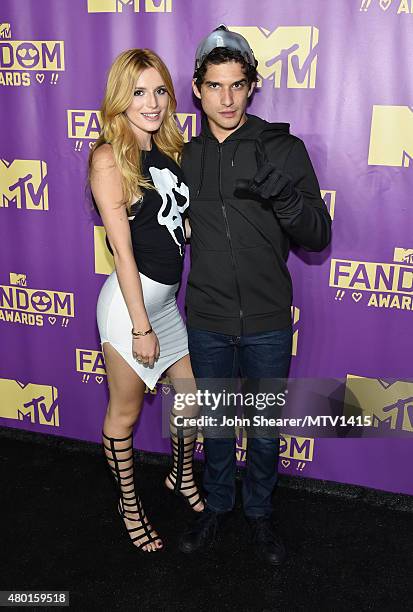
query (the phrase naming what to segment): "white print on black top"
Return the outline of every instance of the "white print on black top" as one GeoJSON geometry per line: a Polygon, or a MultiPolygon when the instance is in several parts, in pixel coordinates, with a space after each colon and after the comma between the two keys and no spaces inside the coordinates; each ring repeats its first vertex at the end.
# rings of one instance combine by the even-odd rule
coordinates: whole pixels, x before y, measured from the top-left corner
{"type": "Polygon", "coordinates": [[[177,245],[181,256],[183,255],[183,246],[185,242],[185,235],[182,223],[182,219],[181,215],[189,205],[189,190],[186,184],[182,182],[178,185],[178,177],[167,168],[161,169],[154,167],[150,167],[149,170],[154,184],[158,192],[162,198],[162,205],[157,216],[158,224],[165,225],[174,241],[177,245]],[[176,237],[181,237],[181,241],[176,237]]]}

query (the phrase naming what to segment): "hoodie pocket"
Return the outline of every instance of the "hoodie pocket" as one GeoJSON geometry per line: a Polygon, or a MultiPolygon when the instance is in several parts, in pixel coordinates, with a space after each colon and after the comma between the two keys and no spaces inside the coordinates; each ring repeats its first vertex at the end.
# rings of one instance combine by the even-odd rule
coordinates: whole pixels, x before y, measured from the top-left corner
{"type": "Polygon", "coordinates": [[[290,274],[284,261],[276,256],[270,245],[263,245],[253,248],[239,249],[235,253],[239,275],[244,316],[258,316],[290,309],[292,300],[292,286],[290,274]]]}

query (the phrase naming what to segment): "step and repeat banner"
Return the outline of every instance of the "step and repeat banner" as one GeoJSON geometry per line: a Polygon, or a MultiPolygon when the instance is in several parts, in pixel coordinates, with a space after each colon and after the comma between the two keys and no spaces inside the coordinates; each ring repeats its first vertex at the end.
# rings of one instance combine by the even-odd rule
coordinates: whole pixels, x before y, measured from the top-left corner
{"type": "MultiPolygon", "coordinates": [[[[363,485],[413,495],[413,445],[407,434],[413,432],[412,335],[413,307],[413,160],[413,81],[410,70],[413,57],[413,0],[298,0],[225,2],[215,0],[2,0],[0,8],[0,110],[1,124],[0,179],[0,425],[98,442],[108,399],[105,368],[94,313],[99,290],[114,265],[104,243],[104,230],[86,192],[87,155],[100,130],[99,112],[107,71],[115,56],[129,47],[150,47],[164,58],[173,76],[178,102],[176,121],[187,140],[199,132],[201,116],[191,92],[194,53],[200,39],[221,23],[247,37],[257,57],[260,81],[248,111],[271,121],[290,122],[292,132],[305,141],[318,176],[322,194],[333,220],[333,242],[327,250],[316,255],[294,249],[288,261],[294,284],[294,342],[291,373],[292,377],[342,379],[346,395],[357,379],[360,405],[381,435],[376,439],[330,439],[283,434],[281,441],[280,473],[363,485]]],[[[169,441],[161,436],[161,399],[170,389],[164,377],[153,391],[147,390],[144,408],[136,434],[135,447],[149,451],[170,452],[169,441]]],[[[238,436],[238,460],[245,462],[246,438],[238,436]]],[[[178,302],[182,308],[189,263],[189,252],[178,302]]],[[[201,438],[196,452],[203,452],[201,438]]]]}

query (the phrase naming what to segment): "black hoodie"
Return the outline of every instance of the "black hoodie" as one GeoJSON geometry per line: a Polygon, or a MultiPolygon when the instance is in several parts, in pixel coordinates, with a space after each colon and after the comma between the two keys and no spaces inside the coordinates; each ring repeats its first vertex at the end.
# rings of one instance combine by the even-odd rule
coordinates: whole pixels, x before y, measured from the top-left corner
{"type": "Polygon", "coordinates": [[[182,166],[190,192],[189,216],[191,227],[191,265],[186,294],[187,322],[190,327],[237,336],[282,329],[291,324],[292,283],[286,263],[291,240],[308,251],[322,251],[330,241],[331,220],[324,202],[321,198],[319,185],[303,141],[289,133],[289,124],[268,122],[252,115],[247,115],[247,121],[221,143],[211,133],[207,120],[203,118],[201,134],[184,146],[182,166]],[[236,179],[253,179],[263,153],[278,170],[289,175],[296,190],[294,200],[278,212],[274,203],[253,196],[239,197],[234,195],[236,179]]]}

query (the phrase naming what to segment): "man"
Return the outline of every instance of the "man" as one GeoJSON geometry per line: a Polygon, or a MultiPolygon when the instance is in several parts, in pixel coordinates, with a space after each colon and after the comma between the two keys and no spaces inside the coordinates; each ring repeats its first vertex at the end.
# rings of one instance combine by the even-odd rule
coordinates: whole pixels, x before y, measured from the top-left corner
{"type": "MultiPolygon", "coordinates": [[[[257,80],[256,60],[245,38],[221,25],[202,41],[197,50],[192,92],[200,99],[204,115],[201,134],[184,147],[183,168],[190,189],[191,265],[186,297],[188,333],[191,362],[196,379],[234,379],[239,373],[250,380],[287,378],[290,361],[292,337],[291,310],[292,297],[291,280],[286,264],[290,240],[307,250],[322,251],[330,241],[331,220],[320,194],[318,182],[303,142],[289,133],[289,124],[270,123],[245,112],[257,80]]],[[[285,558],[285,549],[270,520],[272,511],[271,496],[277,480],[278,436],[248,438],[246,474],[243,483],[243,507],[250,527],[255,550],[264,561],[278,566],[285,558]]],[[[180,540],[180,551],[191,553],[211,542],[226,515],[234,506],[236,462],[234,437],[204,436],[206,508],[180,540]]]]}

